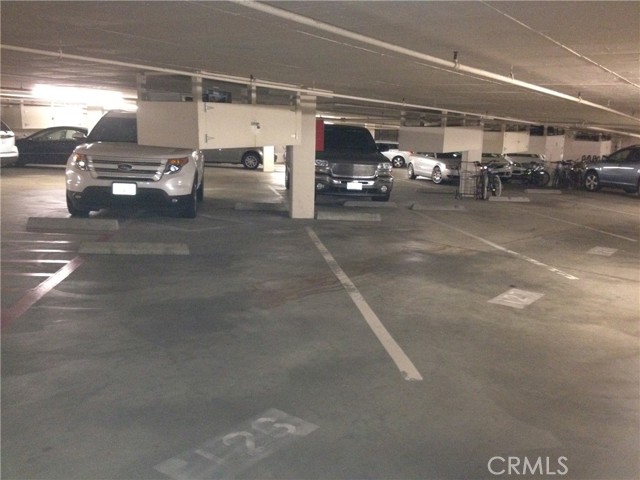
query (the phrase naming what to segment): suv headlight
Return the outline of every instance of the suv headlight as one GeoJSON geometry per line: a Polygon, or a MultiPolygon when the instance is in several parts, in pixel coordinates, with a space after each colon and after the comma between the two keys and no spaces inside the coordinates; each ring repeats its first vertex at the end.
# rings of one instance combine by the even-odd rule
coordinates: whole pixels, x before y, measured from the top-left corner
{"type": "Polygon", "coordinates": [[[72,153],[70,160],[71,166],[79,170],[84,171],[88,171],[88,156],[84,154],[76,153],[72,153]]]}
{"type": "Polygon", "coordinates": [[[169,159],[166,164],[164,172],[166,174],[171,174],[179,172],[185,164],[186,165],[189,161],[189,157],[183,157],[181,158],[177,158],[169,159]]]}

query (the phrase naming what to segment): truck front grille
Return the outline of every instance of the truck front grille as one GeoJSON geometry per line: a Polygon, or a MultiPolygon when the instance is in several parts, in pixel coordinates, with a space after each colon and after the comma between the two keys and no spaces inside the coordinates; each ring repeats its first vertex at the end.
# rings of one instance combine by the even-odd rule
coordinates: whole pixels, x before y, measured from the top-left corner
{"type": "Polygon", "coordinates": [[[377,169],[377,165],[369,164],[356,164],[336,163],[331,165],[331,172],[334,177],[341,177],[365,179],[375,178],[377,169]]]}

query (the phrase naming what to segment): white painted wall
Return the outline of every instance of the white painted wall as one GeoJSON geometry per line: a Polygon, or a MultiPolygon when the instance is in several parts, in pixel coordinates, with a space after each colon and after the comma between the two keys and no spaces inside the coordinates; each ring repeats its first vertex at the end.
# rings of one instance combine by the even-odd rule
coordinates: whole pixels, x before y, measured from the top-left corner
{"type": "Polygon", "coordinates": [[[590,141],[578,140],[571,138],[567,138],[565,142],[565,151],[564,160],[574,160],[581,159],[583,155],[586,156],[602,156],[612,153],[612,141],[590,141]]]}

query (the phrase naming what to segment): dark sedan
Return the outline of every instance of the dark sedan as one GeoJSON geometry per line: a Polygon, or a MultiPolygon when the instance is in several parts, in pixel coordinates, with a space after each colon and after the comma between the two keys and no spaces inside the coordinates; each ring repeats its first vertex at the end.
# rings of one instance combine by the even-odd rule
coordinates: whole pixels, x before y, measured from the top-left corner
{"type": "Polygon", "coordinates": [[[18,148],[19,156],[15,166],[23,166],[27,164],[54,164],[65,165],[68,158],[76,146],[85,142],[88,129],[82,127],[66,126],[59,126],[41,130],[21,139],[16,139],[15,143],[18,148]]]}

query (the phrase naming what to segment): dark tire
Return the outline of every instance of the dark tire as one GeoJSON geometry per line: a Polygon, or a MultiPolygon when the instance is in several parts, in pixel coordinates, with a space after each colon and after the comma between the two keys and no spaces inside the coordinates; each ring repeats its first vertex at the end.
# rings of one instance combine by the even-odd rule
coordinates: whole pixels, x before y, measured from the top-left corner
{"type": "Polygon", "coordinates": [[[488,175],[485,171],[482,175],[481,184],[481,196],[483,200],[488,200],[490,193],[489,179],[488,175]]]}
{"type": "Polygon", "coordinates": [[[396,168],[400,168],[404,166],[405,164],[404,158],[400,156],[396,156],[392,158],[391,162],[393,167],[396,168]]]}
{"type": "Polygon", "coordinates": [[[442,181],[442,173],[440,167],[436,166],[435,166],[432,171],[431,179],[434,184],[440,184],[442,181]]]}
{"type": "Polygon", "coordinates": [[[184,201],[185,202],[181,205],[179,213],[184,218],[195,218],[197,215],[198,202],[197,199],[197,176],[194,180],[191,193],[184,201]]]}
{"type": "Polygon", "coordinates": [[[411,179],[415,179],[416,177],[414,170],[413,165],[410,163],[407,168],[408,178],[411,179]]]}
{"type": "Polygon", "coordinates": [[[202,202],[204,199],[204,178],[203,178],[200,185],[197,190],[197,200],[198,202],[202,202]]]}
{"type": "Polygon", "coordinates": [[[256,169],[259,165],[261,163],[261,159],[258,153],[253,151],[249,151],[244,154],[242,158],[241,162],[244,167],[248,169],[256,169]]]}
{"type": "Polygon", "coordinates": [[[541,188],[542,187],[544,187],[548,185],[550,181],[551,178],[549,173],[545,171],[541,173],[539,179],[541,188]]]}
{"type": "Polygon", "coordinates": [[[74,205],[73,201],[70,197],[69,193],[67,193],[66,200],[68,212],[69,212],[71,216],[78,217],[85,217],[89,216],[90,210],[88,209],[79,208],[74,205]]]}
{"type": "Polygon", "coordinates": [[[601,187],[598,174],[594,171],[590,171],[586,173],[584,180],[584,186],[586,190],[590,192],[594,192],[598,191],[601,187]]]}
{"type": "Polygon", "coordinates": [[[492,177],[491,181],[492,183],[491,188],[491,192],[493,196],[500,197],[502,193],[502,181],[500,177],[496,175],[492,177]]]}

